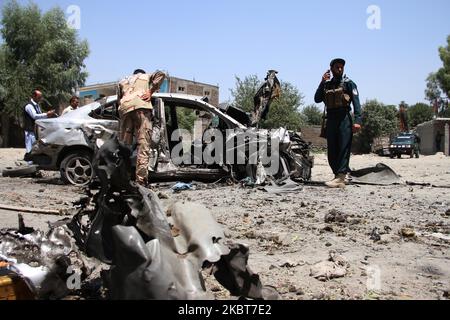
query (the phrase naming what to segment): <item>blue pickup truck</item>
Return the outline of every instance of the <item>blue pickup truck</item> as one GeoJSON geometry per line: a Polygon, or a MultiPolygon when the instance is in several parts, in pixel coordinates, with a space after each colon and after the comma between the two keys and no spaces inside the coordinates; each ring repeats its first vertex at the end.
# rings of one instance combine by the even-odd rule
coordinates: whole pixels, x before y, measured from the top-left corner
{"type": "Polygon", "coordinates": [[[420,138],[416,134],[412,133],[402,133],[391,141],[389,149],[390,155],[390,159],[395,157],[400,158],[404,154],[409,155],[412,159],[414,156],[419,159],[419,148],[420,138]]]}

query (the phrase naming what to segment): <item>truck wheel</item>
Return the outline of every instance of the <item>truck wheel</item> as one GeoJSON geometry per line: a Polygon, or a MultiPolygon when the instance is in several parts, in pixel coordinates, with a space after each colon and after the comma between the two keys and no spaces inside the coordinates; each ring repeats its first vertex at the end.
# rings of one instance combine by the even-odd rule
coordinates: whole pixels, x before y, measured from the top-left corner
{"type": "Polygon", "coordinates": [[[88,152],[82,151],[68,154],[62,161],[60,166],[60,170],[61,178],[67,183],[77,186],[84,186],[90,183],[94,176],[94,171],[92,163],[92,157],[88,152]]]}

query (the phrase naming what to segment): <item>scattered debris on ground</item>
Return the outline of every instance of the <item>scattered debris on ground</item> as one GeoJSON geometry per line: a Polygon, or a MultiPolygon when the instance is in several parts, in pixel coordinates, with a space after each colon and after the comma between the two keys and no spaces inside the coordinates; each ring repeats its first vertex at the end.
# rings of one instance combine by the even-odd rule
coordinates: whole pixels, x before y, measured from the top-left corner
{"type": "Polygon", "coordinates": [[[327,281],[336,278],[344,277],[347,273],[347,269],[349,268],[349,264],[344,257],[340,256],[335,251],[330,251],[328,260],[320,262],[312,266],[310,270],[310,276],[315,278],[321,281],[327,281]]]}
{"type": "MultiPolygon", "coordinates": [[[[153,197],[157,198],[168,221],[173,218],[166,215],[175,203],[200,205],[207,209],[220,227],[225,238],[249,247],[248,266],[258,276],[264,288],[274,287],[283,300],[346,299],[448,299],[450,260],[450,220],[450,191],[446,188],[432,188],[431,185],[447,185],[450,180],[450,159],[440,155],[420,157],[420,163],[413,159],[382,159],[386,164],[400,176],[400,183],[392,185],[353,184],[342,190],[329,190],[319,184],[300,184],[301,191],[270,193],[262,190],[263,186],[245,188],[225,180],[212,184],[202,184],[192,181],[197,189],[173,194],[171,188],[175,182],[152,185],[153,197]],[[346,269],[345,276],[320,282],[311,275],[311,269],[318,261],[329,262],[329,253],[331,249],[346,259],[350,266],[346,269]],[[418,239],[407,237],[400,231],[404,228],[411,228],[418,239]],[[380,281],[379,286],[367,287],[378,276],[380,281]],[[406,185],[403,181],[416,181],[425,185],[406,185]],[[324,217],[333,210],[329,223],[324,217]],[[378,242],[370,239],[373,230],[374,239],[381,238],[378,242]]],[[[43,172],[44,178],[25,177],[19,178],[2,177],[0,185],[1,203],[12,207],[77,212],[83,198],[88,204],[85,210],[92,211],[82,218],[83,226],[96,211],[96,202],[80,188],[60,183],[59,173],[43,172]]],[[[81,270],[81,290],[72,290],[62,299],[107,299],[112,292],[102,286],[112,266],[105,263],[88,265],[86,271],[81,270]]],[[[45,235],[63,216],[0,209],[3,230],[12,229],[18,232],[18,213],[23,215],[22,233],[41,232],[45,235]]],[[[230,291],[219,282],[208,267],[201,271],[208,294],[216,299],[233,299],[230,291]]],[[[326,181],[332,177],[325,155],[316,153],[312,181],[326,181]]],[[[351,158],[351,167],[367,168],[378,162],[380,158],[370,155],[358,155],[351,158]]],[[[14,160],[23,157],[23,150],[0,150],[2,165],[14,167],[14,160]]],[[[182,239],[182,229],[174,223],[169,236],[182,239]]],[[[40,267],[33,261],[29,261],[32,267],[40,267]]],[[[2,262],[10,266],[15,262],[2,262]]],[[[138,191],[137,200],[143,197],[138,191]]],[[[98,190],[92,190],[94,197],[98,190]]],[[[70,235],[74,231],[66,229],[70,235]]]]}

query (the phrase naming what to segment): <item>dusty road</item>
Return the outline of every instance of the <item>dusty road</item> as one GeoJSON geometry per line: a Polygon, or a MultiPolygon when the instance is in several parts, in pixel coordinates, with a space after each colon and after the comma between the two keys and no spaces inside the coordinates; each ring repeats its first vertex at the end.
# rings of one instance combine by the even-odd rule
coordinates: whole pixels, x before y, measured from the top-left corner
{"type": "MultiPolygon", "coordinates": [[[[259,274],[264,284],[275,286],[284,299],[447,299],[450,287],[450,241],[442,238],[450,236],[450,189],[403,185],[383,186],[352,185],[343,190],[332,190],[317,186],[304,186],[302,191],[282,195],[270,194],[257,189],[246,189],[239,186],[219,186],[174,194],[167,188],[160,189],[170,198],[164,200],[165,204],[179,200],[189,200],[203,204],[211,210],[219,223],[223,224],[232,240],[250,245],[250,267],[259,274]],[[327,259],[331,250],[344,257],[348,263],[347,273],[344,277],[322,282],[310,276],[310,267],[316,263],[327,259]],[[342,212],[346,217],[340,222],[325,222],[325,215],[332,209],[342,212]],[[381,239],[377,241],[371,239],[371,233],[376,227],[381,239]]],[[[69,209],[72,203],[82,194],[81,189],[60,184],[57,173],[45,172],[43,178],[0,178],[0,204],[47,209],[69,209]]],[[[423,182],[438,185],[450,185],[450,159],[440,154],[416,159],[396,159],[382,158],[374,155],[352,156],[351,167],[357,170],[383,162],[396,171],[403,181],[423,182]]],[[[317,154],[313,174],[313,180],[323,181],[332,177],[324,154],[317,154]]],[[[14,165],[14,161],[22,157],[25,150],[13,149],[0,149],[0,168],[14,165]]],[[[45,229],[47,221],[58,220],[58,216],[24,214],[27,225],[45,229]]],[[[17,223],[17,212],[0,210],[0,227],[15,227],[17,223]]],[[[227,298],[226,292],[209,277],[207,281],[218,298],[227,298]]]]}

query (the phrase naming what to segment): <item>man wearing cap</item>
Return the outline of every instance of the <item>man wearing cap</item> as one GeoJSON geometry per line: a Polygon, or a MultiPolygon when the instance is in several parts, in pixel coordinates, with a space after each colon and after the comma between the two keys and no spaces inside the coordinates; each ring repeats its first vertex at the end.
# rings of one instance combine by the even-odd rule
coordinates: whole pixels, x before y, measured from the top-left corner
{"type": "Polygon", "coordinates": [[[315,94],[315,103],[324,102],[327,110],[327,121],[326,134],[328,149],[328,162],[335,176],[333,180],[326,182],[327,186],[333,188],[345,188],[345,182],[346,174],[350,172],[349,165],[353,133],[357,133],[361,128],[361,107],[359,99],[359,93],[355,83],[344,75],[345,60],[339,58],[331,61],[330,66],[331,70],[327,70],[323,76],[320,84],[315,94]],[[354,120],[351,114],[351,104],[353,104],[354,120]],[[330,80],[332,72],[333,78],[330,80]]]}
{"type": "Polygon", "coordinates": [[[136,69],[132,75],[120,81],[119,86],[118,98],[120,102],[119,110],[120,122],[120,127],[119,140],[127,145],[132,146],[134,136],[136,138],[137,146],[136,178],[136,182],[145,186],[148,184],[148,167],[152,145],[151,132],[152,134],[152,111],[153,107],[151,103],[152,94],[159,89],[166,76],[164,72],[158,71],[148,75],[143,69],[136,69]]]}

